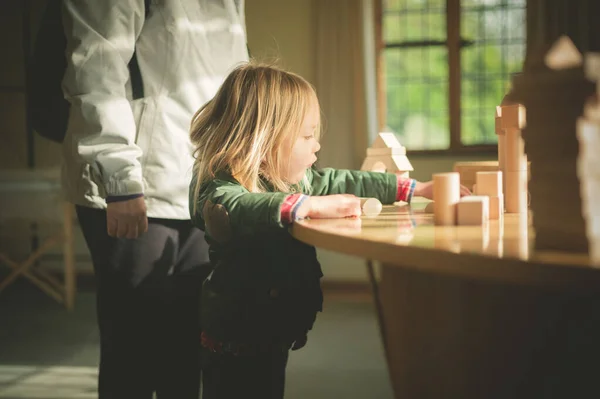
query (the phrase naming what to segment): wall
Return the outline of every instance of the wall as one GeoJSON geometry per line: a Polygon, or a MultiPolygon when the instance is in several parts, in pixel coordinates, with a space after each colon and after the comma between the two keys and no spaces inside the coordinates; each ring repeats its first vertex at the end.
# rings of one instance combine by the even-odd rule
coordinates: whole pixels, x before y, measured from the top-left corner
{"type": "Polygon", "coordinates": [[[315,58],[314,49],[315,45],[313,0],[296,0],[292,1],[272,0],[248,0],[246,4],[246,20],[249,46],[252,57],[265,61],[277,59],[279,65],[301,75],[309,81],[315,83],[315,58]]]}

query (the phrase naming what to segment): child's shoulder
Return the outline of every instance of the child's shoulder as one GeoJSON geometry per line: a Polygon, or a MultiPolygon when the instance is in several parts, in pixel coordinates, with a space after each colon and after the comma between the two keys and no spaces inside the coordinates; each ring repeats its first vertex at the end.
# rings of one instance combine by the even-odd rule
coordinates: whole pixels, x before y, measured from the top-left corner
{"type": "Polygon", "coordinates": [[[226,188],[231,189],[242,191],[246,191],[245,187],[244,187],[230,174],[224,172],[218,173],[212,178],[205,181],[200,188],[200,192],[212,191],[226,188]]]}

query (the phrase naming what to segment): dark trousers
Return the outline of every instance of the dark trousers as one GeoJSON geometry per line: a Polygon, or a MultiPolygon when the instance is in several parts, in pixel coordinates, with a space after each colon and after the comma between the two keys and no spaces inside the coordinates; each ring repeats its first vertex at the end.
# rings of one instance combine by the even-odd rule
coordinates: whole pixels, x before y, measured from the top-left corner
{"type": "Polygon", "coordinates": [[[208,349],[204,349],[202,382],[203,392],[202,399],[238,399],[245,398],[280,399],[284,398],[285,372],[289,351],[281,349],[254,355],[237,355],[212,353],[208,349]]]}
{"type": "Polygon", "coordinates": [[[149,219],[148,231],[136,239],[120,239],[107,236],[106,211],[84,207],[77,207],[77,215],[92,258],[97,284],[97,315],[101,341],[98,391],[100,399],[126,398],[131,399],[151,399],[154,391],[161,399],[198,399],[200,390],[200,332],[198,307],[202,282],[210,271],[207,248],[203,233],[186,220],[149,219]]]}

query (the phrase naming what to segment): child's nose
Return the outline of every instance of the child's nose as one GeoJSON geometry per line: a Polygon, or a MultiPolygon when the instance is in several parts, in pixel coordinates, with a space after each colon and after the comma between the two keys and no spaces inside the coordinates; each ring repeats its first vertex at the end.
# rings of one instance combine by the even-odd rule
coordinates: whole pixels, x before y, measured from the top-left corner
{"type": "Polygon", "coordinates": [[[313,153],[315,153],[319,151],[321,147],[320,143],[317,141],[315,144],[314,148],[313,153]]]}

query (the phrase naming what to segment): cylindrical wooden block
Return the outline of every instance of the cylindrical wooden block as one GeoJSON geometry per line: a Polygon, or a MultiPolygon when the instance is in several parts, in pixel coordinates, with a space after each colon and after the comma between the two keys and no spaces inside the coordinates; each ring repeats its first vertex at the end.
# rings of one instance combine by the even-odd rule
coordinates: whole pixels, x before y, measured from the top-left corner
{"type": "Polygon", "coordinates": [[[433,174],[433,186],[434,208],[434,221],[436,225],[452,225],[456,224],[456,205],[460,199],[460,178],[459,173],[453,172],[445,173],[433,174]]]}
{"type": "Polygon", "coordinates": [[[524,142],[521,135],[521,130],[515,129],[507,129],[505,135],[505,167],[503,171],[506,173],[527,170],[527,162],[524,153],[524,142]]]}
{"type": "Polygon", "coordinates": [[[362,211],[365,216],[377,216],[381,212],[382,208],[382,204],[378,199],[374,198],[360,198],[361,207],[362,211]]]}
{"type": "Polygon", "coordinates": [[[525,213],[528,209],[528,203],[527,199],[528,195],[527,182],[527,172],[525,169],[524,171],[508,172],[506,174],[505,205],[506,209],[506,213],[525,213]]]}

